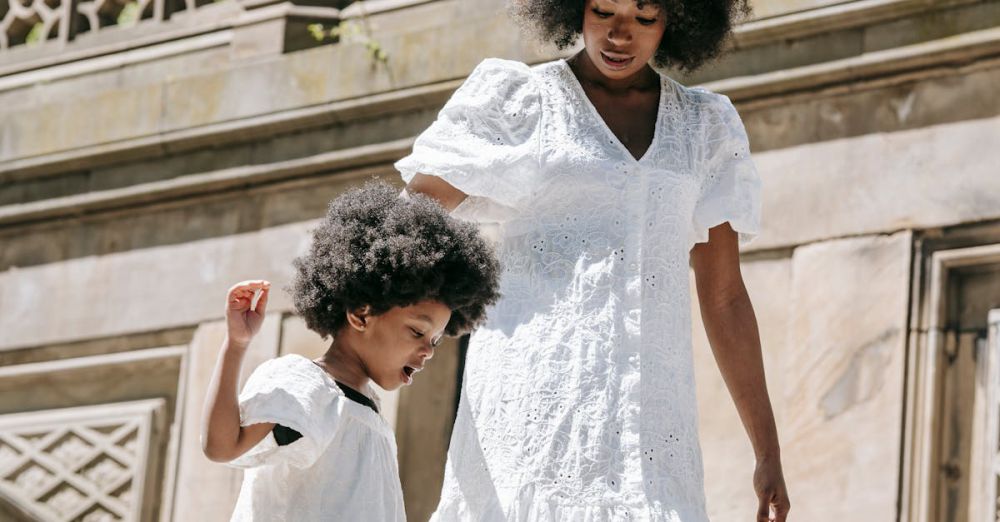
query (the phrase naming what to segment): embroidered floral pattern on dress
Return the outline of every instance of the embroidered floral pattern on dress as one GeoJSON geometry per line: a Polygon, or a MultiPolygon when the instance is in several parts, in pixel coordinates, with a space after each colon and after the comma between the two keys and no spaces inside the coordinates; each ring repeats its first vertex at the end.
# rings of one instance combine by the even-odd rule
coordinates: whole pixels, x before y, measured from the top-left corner
{"type": "Polygon", "coordinates": [[[655,134],[647,153],[636,161],[602,121],[564,60],[530,67],[516,62],[489,59],[481,64],[449,101],[434,124],[417,139],[413,153],[396,164],[407,182],[417,173],[439,176],[472,197],[458,209],[461,217],[494,223],[504,270],[501,301],[490,311],[487,323],[472,335],[440,504],[433,520],[493,521],[636,520],[702,522],[706,519],[690,340],[689,251],[696,241],[707,241],[708,228],[728,221],[746,243],[759,231],[759,185],[740,118],[726,97],[703,90],[686,88],[663,76],[655,134]]]}

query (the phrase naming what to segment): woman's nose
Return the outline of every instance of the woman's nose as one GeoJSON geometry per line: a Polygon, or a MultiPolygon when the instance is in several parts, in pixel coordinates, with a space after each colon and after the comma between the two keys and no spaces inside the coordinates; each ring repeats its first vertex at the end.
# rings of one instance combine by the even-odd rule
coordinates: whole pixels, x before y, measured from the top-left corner
{"type": "Polygon", "coordinates": [[[435,350],[435,346],[429,341],[421,348],[421,354],[424,360],[429,360],[433,358],[435,350]]]}
{"type": "Polygon", "coordinates": [[[611,25],[608,31],[607,39],[614,45],[622,45],[628,43],[630,40],[630,33],[624,23],[620,21],[612,21],[611,25]]]}

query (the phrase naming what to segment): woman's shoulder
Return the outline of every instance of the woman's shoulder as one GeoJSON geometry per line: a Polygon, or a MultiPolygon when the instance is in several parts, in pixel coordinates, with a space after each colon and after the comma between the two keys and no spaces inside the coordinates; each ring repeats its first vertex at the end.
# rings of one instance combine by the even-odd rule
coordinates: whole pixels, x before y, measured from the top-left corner
{"type": "Polygon", "coordinates": [[[665,75],[661,75],[673,91],[676,99],[687,114],[698,119],[703,119],[707,116],[727,113],[735,110],[729,97],[724,94],[716,92],[701,86],[686,86],[665,75]]]}
{"type": "Polygon", "coordinates": [[[530,89],[534,87],[534,76],[532,68],[522,62],[497,58],[489,58],[479,63],[466,79],[462,90],[490,91],[517,89],[522,90],[526,88],[530,89]]]}

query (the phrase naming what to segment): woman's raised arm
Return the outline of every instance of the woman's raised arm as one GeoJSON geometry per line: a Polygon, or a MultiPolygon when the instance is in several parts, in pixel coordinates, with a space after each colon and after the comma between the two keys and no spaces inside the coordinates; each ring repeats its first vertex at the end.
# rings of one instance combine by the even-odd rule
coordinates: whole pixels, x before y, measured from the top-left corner
{"type": "Polygon", "coordinates": [[[416,174],[407,185],[402,195],[404,197],[409,194],[422,194],[438,201],[447,211],[452,211],[468,196],[439,177],[435,176],[420,174],[416,174]]]}

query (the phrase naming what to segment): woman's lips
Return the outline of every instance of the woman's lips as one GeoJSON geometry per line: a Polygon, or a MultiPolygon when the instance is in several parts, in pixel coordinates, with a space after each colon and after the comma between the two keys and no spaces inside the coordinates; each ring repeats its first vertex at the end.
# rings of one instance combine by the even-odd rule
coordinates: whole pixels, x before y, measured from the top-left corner
{"type": "Polygon", "coordinates": [[[609,54],[604,51],[601,51],[602,60],[607,67],[616,70],[621,70],[626,68],[631,64],[634,59],[634,57],[624,55],[620,55],[616,53],[609,54]]]}

